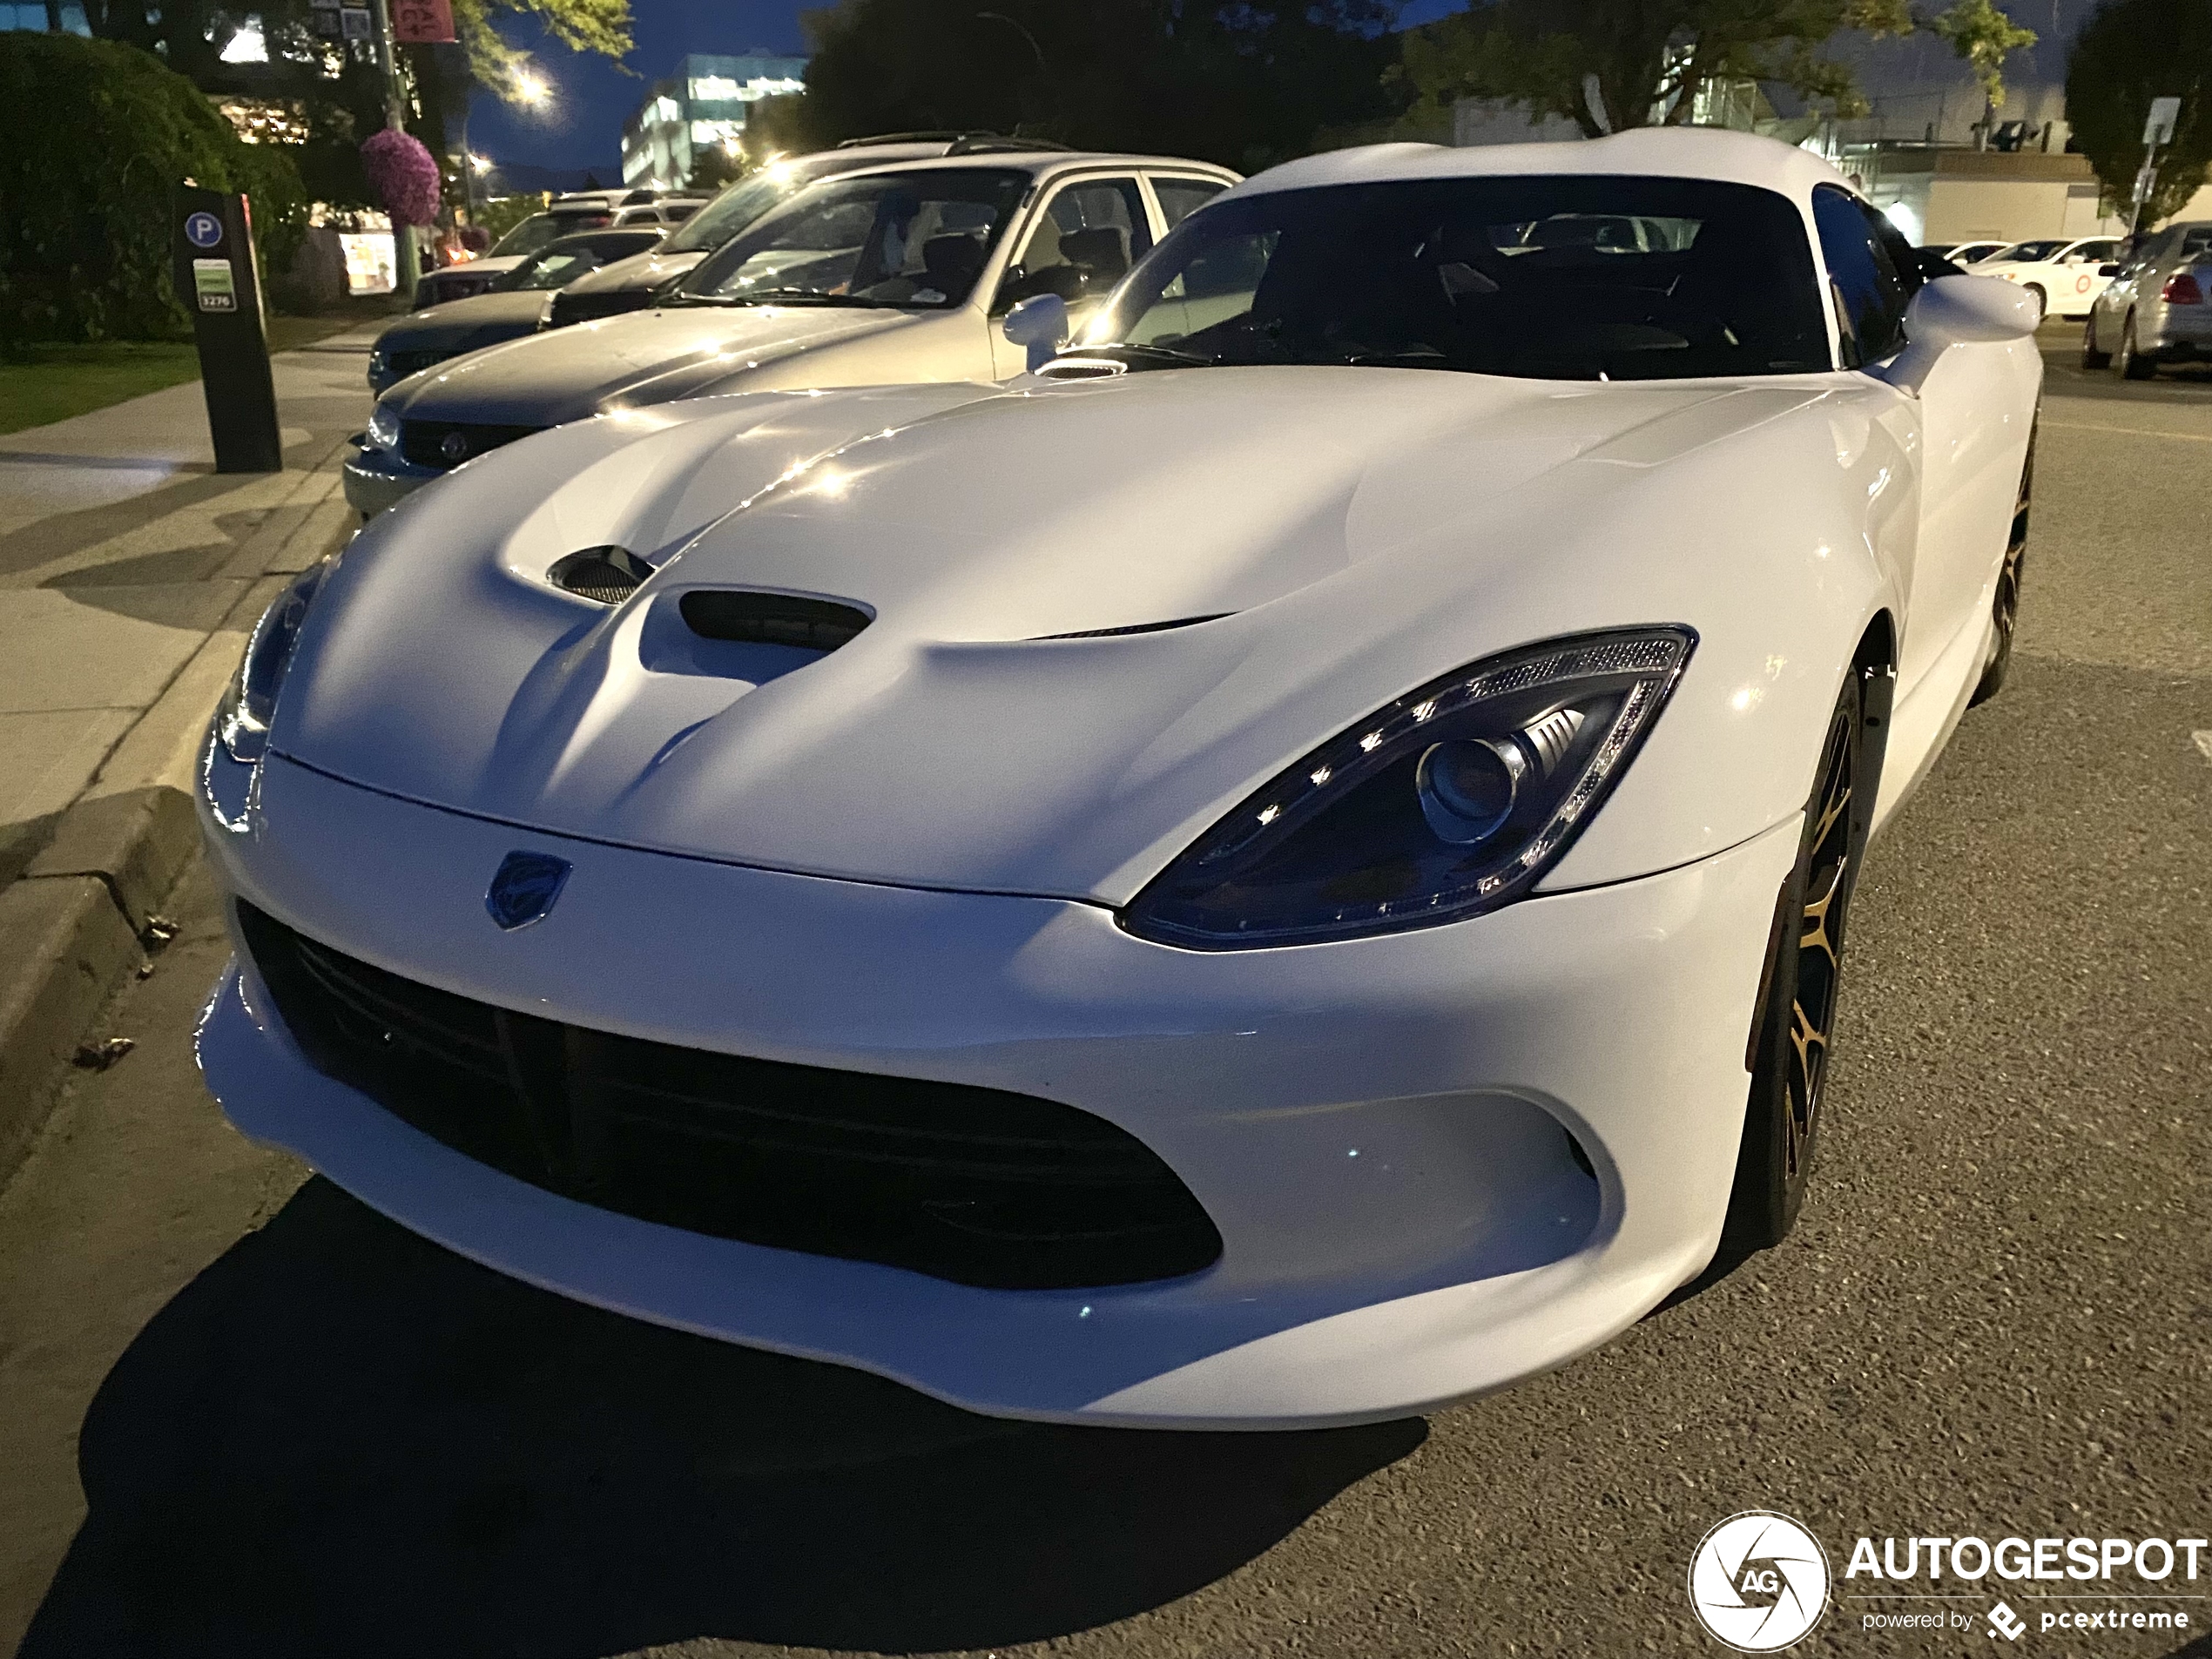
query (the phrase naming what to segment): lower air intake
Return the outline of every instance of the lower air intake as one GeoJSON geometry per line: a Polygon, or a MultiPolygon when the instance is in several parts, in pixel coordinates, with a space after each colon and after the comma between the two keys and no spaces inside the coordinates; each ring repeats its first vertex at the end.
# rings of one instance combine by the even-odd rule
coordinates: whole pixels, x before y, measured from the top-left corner
{"type": "Polygon", "coordinates": [[[1065,1104],[1016,1092],[765,1061],[632,1039],[513,1012],[408,981],[308,940],[241,900],[239,929],[287,1026],[314,1066],[452,1149],[534,1185],[639,1219],[763,1245],[895,1266],[970,1285],[1002,1289],[1062,1289],[1144,1282],[1197,1272],[1219,1258],[1222,1240],[1196,1197],[1149,1147],[1105,1120],[1065,1104]]]}

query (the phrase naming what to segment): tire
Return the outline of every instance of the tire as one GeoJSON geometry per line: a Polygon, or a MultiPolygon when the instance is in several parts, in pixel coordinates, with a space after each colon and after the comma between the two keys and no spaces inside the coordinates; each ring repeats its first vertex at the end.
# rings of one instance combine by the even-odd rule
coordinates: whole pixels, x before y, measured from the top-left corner
{"type": "Polygon", "coordinates": [[[2037,306],[2039,324],[2049,319],[2048,297],[2047,291],[2039,284],[2030,283],[2024,285],[2025,292],[2033,296],[2037,306]]]}
{"type": "Polygon", "coordinates": [[[2096,313],[2093,310],[2086,321],[2080,356],[2080,367],[2086,373],[2106,369],[2111,362],[2111,354],[2099,349],[2097,346],[2096,313]]]}
{"type": "Polygon", "coordinates": [[[1723,1231],[1720,1258],[1734,1261],[1782,1242],[1795,1224],[1804,1202],[1819,1138],[1848,909],[1863,855],[1873,801],[1873,766],[1865,765],[1867,671],[1855,667],[1839,693],[1824,738],[1801,833],[1797,860],[1780,897],[1762,983],[1750,1054],[1751,1082],[1733,1190],[1723,1231]]]}
{"type": "Polygon", "coordinates": [[[2121,377],[2132,381],[2147,381],[2154,378],[2159,370],[2156,360],[2141,355],[2138,348],[2135,335],[2134,315],[2131,313],[2124,323],[2115,368],[2121,377]]]}
{"type": "Polygon", "coordinates": [[[2002,688],[2007,677],[2016,623],[2031,503],[2036,431],[2032,426],[2027,455],[2016,497],[2004,558],[1993,600],[1993,644],[1969,704],[1977,706],[1994,697],[2002,688]]]}

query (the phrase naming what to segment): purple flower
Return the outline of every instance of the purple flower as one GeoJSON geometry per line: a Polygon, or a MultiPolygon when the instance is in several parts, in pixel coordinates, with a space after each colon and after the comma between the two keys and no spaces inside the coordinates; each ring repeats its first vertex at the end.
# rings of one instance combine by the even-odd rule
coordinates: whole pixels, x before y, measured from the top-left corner
{"type": "Polygon", "coordinates": [[[401,131],[388,128],[374,133],[361,146],[362,161],[372,190],[395,222],[424,226],[435,221],[441,202],[442,181],[438,167],[428,149],[419,140],[401,131]]]}

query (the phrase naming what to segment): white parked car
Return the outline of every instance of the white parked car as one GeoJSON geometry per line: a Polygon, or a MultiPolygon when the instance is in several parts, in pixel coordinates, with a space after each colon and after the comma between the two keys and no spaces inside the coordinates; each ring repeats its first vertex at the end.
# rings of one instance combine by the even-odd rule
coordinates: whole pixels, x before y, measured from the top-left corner
{"type": "MultiPolygon", "coordinates": [[[[1412,1413],[1554,1366],[1608,1340],[1728,1251],[1776,1244],[1797,1215],[1822,1127],[1850,901],[1865,850],[2008,661],[2040,368],[2027,296],[1973,276],[1928,282],[1889,223],[1810,154],[1747,134],[1655,128],[1575,145],[1342,151],[1281,166],[1219,197],[1143,259],[1076,345],[1027,377],[674,401],[571,424],[500,448],[383,517],[279,598],[208,739],[199,806],[238,947],[199,1032],[200,1063],[231,1119],[419,1232],[534,1284],[685,1330],[872,1370],[981,1412],[1105,1425],[1294,1426],[1412,1413]],[[1635,249],[1523,229],[1595,216],[1659,227],[1635,249]]],[[[740,285],[765,242],[718,272],[740,285]]]]}
{"type": "Polygon", "coordinates": [[[1053,292],[1071,306],[1076,324],[1184,214],[1236,181],[1238,175],[1197,161],[1092,153],[992,149],[845,172],[801,188],[701,261],[651,309],[583,323],[494,347],[398,384],[380,399],[365,447],[344,469],[347,500],[364,515],[376,512],[464,462],[529,433],[602,412],[743,390],[948,381],[996,381],[1022,371],[1027,357],[994,324],[1021,299],[1053,292]]]}
{"type": "Polygon", "coordinates": [[[2080,239],[2044,239],[2017,243],[1975,262],[1973,273],[2018,283],[2047,314],[2070,320],[2085,318],[2110,277],[2101,269],[2117,258],[2119,238],[2102,236],[2080,239]]]}

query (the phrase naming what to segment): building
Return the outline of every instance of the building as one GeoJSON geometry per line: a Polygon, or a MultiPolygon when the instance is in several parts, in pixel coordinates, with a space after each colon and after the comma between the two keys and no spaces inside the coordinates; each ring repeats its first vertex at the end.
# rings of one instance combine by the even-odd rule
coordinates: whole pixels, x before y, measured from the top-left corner
{"type": "Polygon", "coordinates": [[[622,180],[631,186],[671,188],[689,181],[698,155],[711,145],[735,147],[744,131],[751,106],[760,99],[802,91],[806,57],[772,54],[757,50],[742,56],[686,55],[671,78],[657,82],[624,125],[622,141],[622,180]]]}

